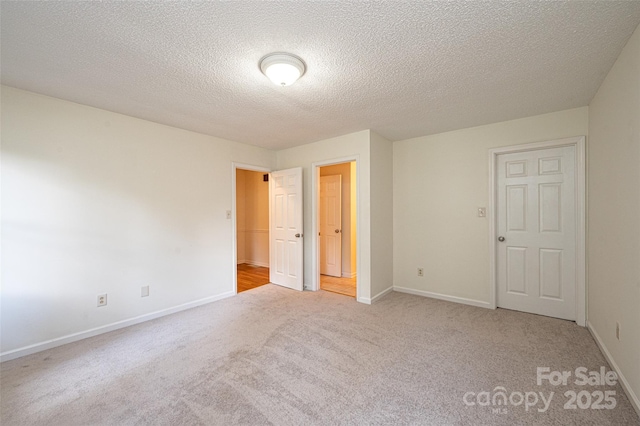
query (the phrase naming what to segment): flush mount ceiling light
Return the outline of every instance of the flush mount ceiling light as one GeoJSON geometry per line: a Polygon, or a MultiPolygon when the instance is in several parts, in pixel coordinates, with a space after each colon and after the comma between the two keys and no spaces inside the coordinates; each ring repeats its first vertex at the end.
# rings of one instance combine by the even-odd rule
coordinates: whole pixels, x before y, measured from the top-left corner
{"type": "Polygon", "coordinates": [[[262,58],[259,63],[261,71],[275,84],[281,86],[288,86],[292,84],[305,73],[306,67],[302,59],[294,55],[287,53],[272,53],[262,58]]]}

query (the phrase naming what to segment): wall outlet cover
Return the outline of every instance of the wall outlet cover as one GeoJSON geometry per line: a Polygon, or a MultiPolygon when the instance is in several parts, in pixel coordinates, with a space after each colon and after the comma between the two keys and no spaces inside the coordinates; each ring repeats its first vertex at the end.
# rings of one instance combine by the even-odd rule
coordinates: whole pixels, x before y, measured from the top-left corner
{"type": "Polygon", "coordinates": [[[97,306],[99,307],[108,305],[107,304],[107,294],[101,294],[97,296],[97,306]]]}

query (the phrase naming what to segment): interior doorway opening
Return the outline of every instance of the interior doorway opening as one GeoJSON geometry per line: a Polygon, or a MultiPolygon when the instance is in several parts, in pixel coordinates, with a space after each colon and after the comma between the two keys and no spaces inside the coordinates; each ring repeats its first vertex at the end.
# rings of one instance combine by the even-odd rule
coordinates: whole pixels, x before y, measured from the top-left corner
{"type": "Polygon", "coordinates": [[[269,263],[270,258],[269,247],[269,176],[268,172],[235,168],[235,197],[236,253],[236,288],[238,293],[256,288],[269,283],[269,263]]]}
{"type": "Polygon", "coordinates": [[[319,198],[317,215],[318,221],[319,254],[317,258],[320,275],[320,289],[356,298],[357,292],[357,234],[356,161],[347,162],[329,165],[319,167],[319,184],[318,192],[319,198]]]}

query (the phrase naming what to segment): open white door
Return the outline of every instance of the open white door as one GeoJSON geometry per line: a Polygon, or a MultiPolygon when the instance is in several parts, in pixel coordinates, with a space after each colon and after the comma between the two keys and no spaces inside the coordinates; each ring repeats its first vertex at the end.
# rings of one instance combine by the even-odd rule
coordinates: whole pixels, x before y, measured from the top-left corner
{"type": "Polygon", "coordinates": [[[270,193],[269,197],[270,205],[270,281],[275,284],[301,291],[303,290],[303,216],[302,207],[303,203],[302,188],[302,168],[287,169],[270,173],[270,193]]]}
{"type": "Polygon", "coordinates": [[[320,274],[338,277],[342,277],[342,244],[341,203],[342,199],[341,190],[341,175],[331,175],[320,177],[320,274]]]}

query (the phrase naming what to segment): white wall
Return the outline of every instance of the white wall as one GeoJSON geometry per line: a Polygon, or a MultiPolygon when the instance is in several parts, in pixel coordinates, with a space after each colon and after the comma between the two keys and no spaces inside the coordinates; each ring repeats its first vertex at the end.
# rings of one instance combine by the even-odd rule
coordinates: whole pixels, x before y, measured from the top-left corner
{"type": "Polygon", "coordinates": [[[352,196],[352,185],[355,189],[355,179],[351,179],[351,163],[343,163],[334,165],[322,167],[320,169],[320,176],[341,175],[341,226],[342,230],[341,253],[341,264],[342,268],[341,273],[343,277],[351,277],[355,276],[356,268],[355,256],[351,255],[352,246],[355,246],[355,241],[352,245],[352,236],[355,240],[355,230],[356,226],[355,215],[352,216],[352,210],[355,210],[355,202],[351,204],[352,196]]]}
{"type": "Polygon", "coordinates": [[[583,135],[588,133],[588,107],[574,109],[396,142],[393,145],[393,190],[394,286],[431,294],[464,299],[468,302],[481,305],[489,302],[489,226],[487,218],[477,218],[477,207],[488,207],[489,165],[488,152],[490,148],[583,135]],[[417,267],[425,268],[425,277],[417,277],[417,267]]]}
{"type": "Polygon", "coordinates": [[[589,107],[588,178],[588,323],[626,380],[634,396],[636,407],[640,414],[640,299],[640,26],[632,36],[596,94],[589,107]],[[616,322],[620,323],[620,341],[615,338],[616,322]]]}
{"type": "Polygon", "coordinates": [[[297,167],[303,167],[303,178],[304,200],[303,206],[304,228],[304,278],[305,286],[309,286],[312,281],[312,269],[316,260],[312,255],[312,245],[317,239],[312,234],[312,171],[312,163],[341,159],[348,156],[358,156],[357,167],[357,176],[358,188],[357,192],[359,207],[357,211],[358,235],[358,255],[359,259],[357,284],[358,288],[358,299],[363,302],[370,302],[371,294],[371,274],[370,210],[371,206],[369,181],[370,177],[370,130],[366,130],[284,150],[277,152],[277,168],[282,170],[297,167]]]}
{"type": "Polygon", "coordinates": [[[372,131],[370,135],[371,163],[371,245],[371,293],[374,300],[388,290],[393,287],[393,243],[394,239],[393,230],[393,144],[372,131]]]}
{"type": "Polygon", "coordinates": [[[270,168],[275,165],[275,154],[269,151],[2,86],[2,249],[1,352],[6,352],[184,304],[233,294],[232,220],[226,220],[226,210],[231,210],[231,162],[259,165],[270,168]],[[95,307],[99,293],[108,293],[108,306],[95,307]],[[150,297],[140,298],[141,286],[150,285],[150,297]]]}

